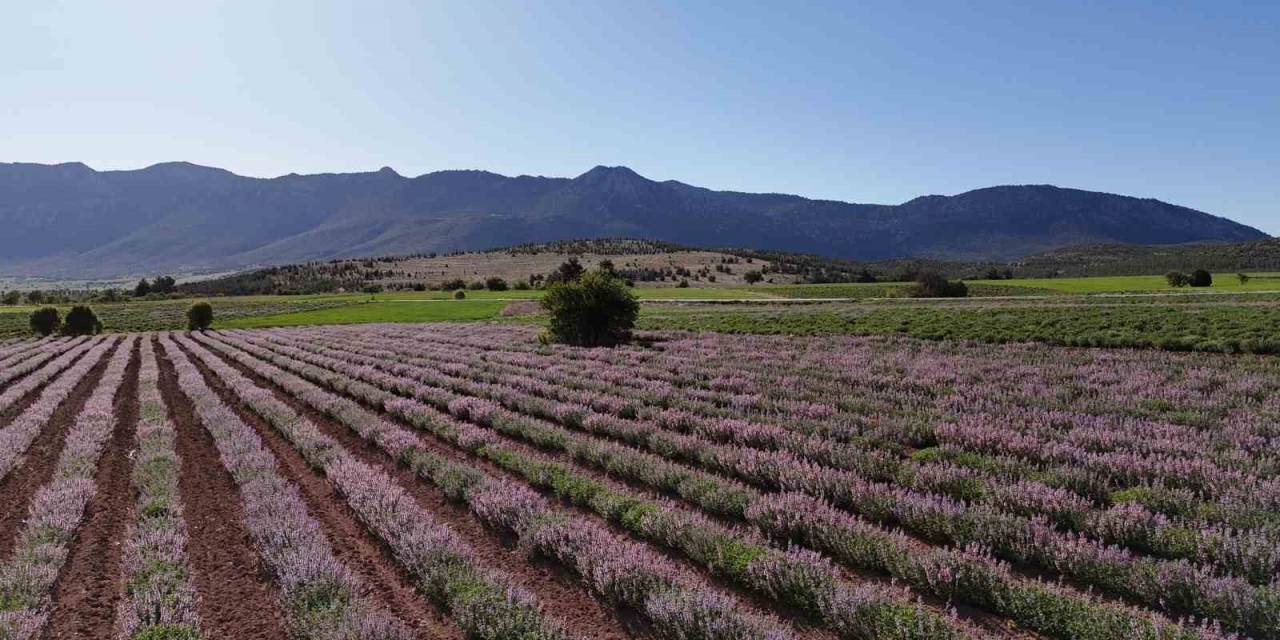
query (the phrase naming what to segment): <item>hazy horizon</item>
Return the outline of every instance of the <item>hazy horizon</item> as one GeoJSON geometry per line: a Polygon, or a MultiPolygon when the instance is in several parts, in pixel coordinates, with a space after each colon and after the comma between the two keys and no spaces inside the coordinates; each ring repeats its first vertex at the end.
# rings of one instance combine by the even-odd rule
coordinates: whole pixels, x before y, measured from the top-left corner
{"type": "Polygon", "coordinates": [[[366,171],[388,165],[407,177],[447,169],[480,169],[508,175],[574,176],[596,165],[624,165],[653,180],[673,179],[717,190],[784,193],[850,202],[899,203],[924,194],[954,194],[998,184],[1043,184],[1151,198],[1198,209],[1280,235],[1280,76],[1280,7],[1237,3],[1130,3],[1120,7],[1064,3],[903,6],[893,3],[754,6],[485,3],[384,4],[310,3],[176,5],[150,2],[111,6],[56,2],[0,8],[0,64],[8,83],[0,114],[1,160],[13,162],[82,162],[99,170],[134,169],[166,161],[187,161],[249,176],[366,171]]]}

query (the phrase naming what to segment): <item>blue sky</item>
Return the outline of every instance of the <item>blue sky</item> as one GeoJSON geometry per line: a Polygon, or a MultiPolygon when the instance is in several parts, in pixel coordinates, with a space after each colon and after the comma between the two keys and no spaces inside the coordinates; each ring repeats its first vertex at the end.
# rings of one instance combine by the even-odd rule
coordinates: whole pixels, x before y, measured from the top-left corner
{"type": "Polygon", "coordinates": [[[507,174],[574,176],[598,164],[626,164],[644,175],[722,189],[783,192],[853,201],[892,203],[929,193],[951,194],[994,184],[1047,183],[1157,198],[1223,215],[1280,235],[1280,2],[772,2],[171,2],[72,3],[18,0],[0,5],[0,161],[83,161],[98,169],[135,168],[166,160],[189,160],[256,176],[393,167],[407,176],[445,168],[483,168],[507,174]]]}

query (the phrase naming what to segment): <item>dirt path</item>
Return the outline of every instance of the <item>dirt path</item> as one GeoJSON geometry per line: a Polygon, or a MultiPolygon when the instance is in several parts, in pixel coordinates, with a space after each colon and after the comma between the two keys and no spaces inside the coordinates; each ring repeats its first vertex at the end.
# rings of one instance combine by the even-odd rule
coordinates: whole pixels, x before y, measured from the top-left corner
{"type": "Polygon", "coordinates": [[[176,450],[180,459],[179,488],[189,534],[188,548],[194,583],[200,598],[199,611],[203,635],[213,638],[234,638],[248,640],[280,640],[287,637],[285,618],[280,608],[278,591],[263,566],[243,521],[243,505],[233,480],[224,467],[211,438],[194,415],[191,405],[179,390],[173,366],[158,348],[160,364],[160,388],[177,433],[176,450]]]}
{"type": "Polygon", "coordinates": [[[107,352],[70,394],[55,410],[23,457],[21,462],[0,482],[0,559],[9,558],[18,533],[27,517],[28,506],[34,493],[51,479],[64,444],[67,433],[103,375],[111,354],[107,352]]]}
{"type": "Polygon", "coordinates": [[[116,424],[95,476],[97,491],[88,508],[87,519],[81,526],[71,547],[70,556],[55,588],[53,609],[42,637],[51,640],[81,638],[89,640],[111,637],[114,631],[116,605],[122,594],[121,560],[124,531],[132,513],[130,482],[139,404],[137,395],[139,360],[136,344],[125,372],[125,379],[115,399],[116,424]]]}
{"type": "Polygon", "coordinates": [[[299,488],[308,512],[320,525],[337,558],[360,577],[367,597],[402,621],[421,638],[463,638],[463,634],[447,620],[446,613],[418,594],[411,577],[396,564],[390,553],[357,519],[326,479],[312,470],[305,460],[282,436],[251,411],[245,408],[225,384],[189,351],[183,348],[211,388],[248,425],[256,431],[277,460],[281,476],[299,488]]]}
{"type": "MultiPolygon", "coordinates": [[[[391,460],[373,445],[341,425],[336,424],[280,390],[256,374],[230,359],[222,358],[310,420],[323,432],[336,440],[359,460],[384,471],[412,496],[421,507],[445,523],[470,543],[483,564],[506,571],[516,583],[535,593],[546,611],[579,637],[606,640],[647,637],[646,625],[633,612],[621,611],[592,597],[575,577],[556,562],[529,559],[527,552],[517,546],[514,536],[488,528],[464,506],[451,502],[443,494],[391,460]]],[[[270,431],[264,438],[275,452],[275,439],[283,446],[288,446],[278,434],[257,422],[253,425],[261,431],[270,431]]],[[[301,462],[301,457],[289,447],[291,454],[301,462]]]]}

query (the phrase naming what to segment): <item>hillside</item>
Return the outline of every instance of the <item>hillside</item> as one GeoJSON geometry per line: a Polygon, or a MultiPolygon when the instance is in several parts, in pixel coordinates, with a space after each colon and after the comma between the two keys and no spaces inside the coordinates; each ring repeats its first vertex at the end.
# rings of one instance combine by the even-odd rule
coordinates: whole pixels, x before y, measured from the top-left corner
{"type": "Polygon", "coordinates": [[[341,258],[470,250],[563,239],[624,236],[659,240],[700,247],[738,246],[869,260],[914,256],[960,259],[1008,259],[1068,245],[1114,243],[1152,244],[1263,239],[1261,231],[1216,216],[1159,201],[1040,185],[991,187],[952,196],[926,196],[898,205],[855,204],[785,195],[713,191],[674,181],[653,182],[624,167],[597,167],[575,178],[508,177],[481,171],[442,171],[408,179],[387,168],[371,173],[296,175],[261,180],[187,163],[166,163],[131,171],[97,171],[77,162],[62,165],[0,164],[0,275],[88,278],[158,272],[198,272],[341,258]]]}

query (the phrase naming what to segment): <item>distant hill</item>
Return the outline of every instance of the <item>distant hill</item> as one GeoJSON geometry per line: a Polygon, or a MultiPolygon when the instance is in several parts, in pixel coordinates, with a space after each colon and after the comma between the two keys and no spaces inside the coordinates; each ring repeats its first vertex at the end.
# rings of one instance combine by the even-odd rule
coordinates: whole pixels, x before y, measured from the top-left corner
{"type": "Polygon", "coordinates": [[[78,162],[58,165],[0,163],[0,275],[82,278],[165,272],[198,272],[341,258],[467,250],[570,238],[628,237],[653,239],[700,247],[730,246],[809,253],[864,260],[919,256],[961,260],[1006,260],[1070,245],[1115,243],[1144,244],[1256,240],[1268,237],[1260,231],[1220,217],[1159,201],[1040,185],[990,187],[952,196],[926,196],[898,205],[857,204],[784,195],[713,191],[674,181],[653,182],[624,167],[597,167],[575,178],[507,177],[482,171],[442,171],[408,179],[387,168],[371,173],[296,175],[261,180],[187,163],[166,163],[131,171],[96,171],[78,162]]]}
{"type": "Polygon", "coordinates": [[[1067,247],[1044,252],[1019,259],[1012,265],[1015,273],[1028,278],[1055,275],[1075,277],[1088,276],[1157,274],[1173,270],[1190,271],[1199,268],[1217,272],[1252,272],[1261,271],[1280,272],[1280,239],[1271,239],[1225,244],[1190,244],[1143,246],[1129,245],[1091,245],[1067,247]]]}

